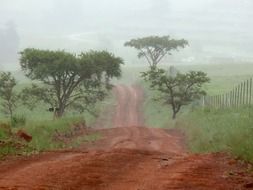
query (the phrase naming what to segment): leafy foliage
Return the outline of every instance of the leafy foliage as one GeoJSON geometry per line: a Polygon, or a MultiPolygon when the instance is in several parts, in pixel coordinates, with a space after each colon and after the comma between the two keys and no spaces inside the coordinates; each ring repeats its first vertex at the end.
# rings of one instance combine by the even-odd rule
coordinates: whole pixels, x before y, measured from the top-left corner
{"type": "Polygon", "coordinates": [[[14,87],[18,84],[17,83],[15,79],[11,74],[10,72],[1,72],[0,75],[0,97],[2,98],[2,102],[3,112],[6,114],[10,115],[11,118],[13,116],[13,112],[16,107],[17,99],[17,95],[14,91],[14,87]]]}
{"type": "Polygon", "coordinates": [[[184,48],[188,43],[186,40],[182,39],[180,40],[170,39],[170,36],[160,36],[162,37],[156,36],[150,36],[148,37],[140,38],[136,39],[133,39],[129,41],[124,44],[126,46],[132,47],[138,50],[139,51],[138,56],[140,58],[145,57],[148,62],[151,68],[152,67],[156,67],[159,62],[167,55],[171,55],[171,51],[174,50],[178,50],[178,48],[184,48]]]}
{"type": "Polygon", "coordinates": [[[121,64],[123,64],[123,60],[106,51],[93,51],[82,53],[78,56],[64,51],[54,51],[34,49],[26,49],[21,53],[21,57],[20,61],[22,70],[24,71],[27,77],[33,80],[41,82],[41,85],[33,85],[32,88],[27,88],[23,90],[22,96],[25,103],[29,105],[30,99],[34,100],[34,102],[41,101],[50,105],[50,106],[58,108],[57,114],[60,118],[62,116],[66,108],[72,107],[77,105],[84,110],[88,110],[87,107],[93,105],[98,101],[102,100],[106,95],[107,91],[113,86],[109,83],[112,78],[121,76],[121,64]]]}
{"type": "Polygon", "coordinates": [[[190,103],[194,100],[199,99],[203,95],[205,95],[205,91],[201,89],[202,85],[207,82],[209,82],[209,78],[207,77],[206,73],[199,71],[198,72],[194,71],[189,72],[184,74],[178,73],[174,76],[169,75],[164,69],[160,69],[152,68],[151,70],[142,73],[142,76],[145,80],[150,82],[150,87],[161,92],[161,96],[156,100],[163,100],[165,104],[171,105],[173,112],[173,119],[176,119],[176,114],[180,111],[181,107],[190,103]]]}

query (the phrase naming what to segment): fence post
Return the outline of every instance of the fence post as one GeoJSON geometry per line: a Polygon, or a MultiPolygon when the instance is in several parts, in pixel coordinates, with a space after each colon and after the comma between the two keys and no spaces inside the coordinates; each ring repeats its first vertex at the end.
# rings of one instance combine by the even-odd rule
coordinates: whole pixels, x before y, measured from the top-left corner
{"type": "Polygon", "coordinates": [[[234,107],[235,103],[234,105],[235,100],[234,102],[235,98],[235,89],[233,89],[232,92],[232,100],[231,98],[232,102],[231,100],[231,106],[234,107]]]}
{"type": "Polygon", "coordinates": [[[230,91],[229,102],[229,107],[230,107],[234,106],[232,105],[233,95],[233,91],[234,90],[230,91]]]}
{"type": "Polygon", "coordinates": [[[246,86],[246,82],[244,80],[243,85],[243,105],[245,105],[245,96],[246,86]]]}
{"type": "Polygon", "coordinates": [[[216,96],[214,96],[214,106],[216,109],[216,96]]]}
{"type": "Polygon", "coordinates": [[[235,87],[235,107],[239,106],[238,105],[238,87],[235,87]]]}
{"type": "Polygon", "coordinates": [[[225,94],[223,94],[222,97],[222,108],[225,108],[225,94]]]}
{"type": "Polygon", "coordinates": [[[203,96],[202,99],[202,106],[204,109],[205,106],[206,101],[205,103],[205,97],[207,96],[203,96]]]}
{"type": "Polygon", "coordinates": [[[238,93],[237,102],[237,107],[241,106],[240,105],[240,88],[241,90],[240,85],[238,85],[238,90],[237,88],[238,93]]]}
{"type": "Polygon", "coordinates": [[[241,83],[241,86],[240,91],[241,89],[240,94],[240,105],[244,104],[243,103],[243,83],[241,83]]]}
{"type": "Polygon", "coordinates": [[[249,88],[250,86],[249,91],[249,105],[251,105],[252,93],[252,77],[250,80],[249,88]]]}
{"type": "Polygon", "coordinates": [[[227,94],[226,92],[226,106],[228,109],[230,102],[229,97],[230,93],[229,91],[227,94]]]}
{"type": "Polygon", "coordinates": [[[221,107],[220,106],[220,95],[217,95],[217,108],[221,107]]]}

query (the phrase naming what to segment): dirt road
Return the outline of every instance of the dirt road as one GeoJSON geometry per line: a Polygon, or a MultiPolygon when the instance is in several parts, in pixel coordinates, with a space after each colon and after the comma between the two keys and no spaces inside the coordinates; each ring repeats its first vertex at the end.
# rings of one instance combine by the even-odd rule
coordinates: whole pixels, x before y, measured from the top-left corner
{"type": "Polygon", "coordinates": [[[114,89],[117,99],[118,104],[117,102],[116,110],[114,118],[114,127],[122,127],[139,126],[143,126],[144,121],[141,112],[141,108],[140,104],[142,103],[143,92],[142,91],[138,86],[133,86],[119,85],[114,89]]]}
{"type": "Polygon", "coordinates": [[[76,190],[80,189],[87,190],[157,190],[180,189],[190,189],[194,190],[211,189],[229,190],[230,189],[250,189],[253,185],[253,176],[246,172],[246,165],[234,160],[222,153],[197,155],[189,154],[186,150],[184,144],[184,136],[179,132],[175,130],[167,130],[149,128],[143,127],[143,118],[141,114],[140,106],[142,98],[142,92],[138,87],[121,85],[116,87],[115,91],[118,101],[113,122],[115,127],[110,129],[99,129],[98,131],[102,134],[103,138],[94,144],[84,145],[78,149],[46,153],[26,158],[20,158],[0,163],[0,189],[56,189],[76,190]]]}

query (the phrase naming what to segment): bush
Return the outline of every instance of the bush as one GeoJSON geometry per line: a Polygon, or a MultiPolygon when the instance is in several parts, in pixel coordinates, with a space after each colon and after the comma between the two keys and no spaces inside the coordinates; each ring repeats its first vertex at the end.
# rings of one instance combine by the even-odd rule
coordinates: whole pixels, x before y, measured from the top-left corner
{"type": "Polygon", "coordinates": [[[25,126],[26,122],[26,117],[22,115],[14,115],[11,119],[11,125],[13,128],[18,127],[25,126]]]}
{"type": "Polygon", "coordinates": [[[10,125],[4,123],[0,123],[0,140],[2,140],[8,138],[11,134],[11,129],[10,125]]]}

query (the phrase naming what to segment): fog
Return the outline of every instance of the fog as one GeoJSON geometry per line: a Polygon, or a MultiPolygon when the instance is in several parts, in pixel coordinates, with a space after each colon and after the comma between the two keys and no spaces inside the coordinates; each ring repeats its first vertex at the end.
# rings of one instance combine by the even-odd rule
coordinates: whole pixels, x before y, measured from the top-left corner
{"type": "Polygon", "coordinates": [[[63,49],[73,52],[78,52],[92,49],[96,49],[100,50],[104,49],[112,52],[119,56],[123,57],[127,65],[137,64],[136,51],[123,46],[124,42],[133,38],[142,37],[150,35],[169,35],[174,38],[184,38],[189,41],[190,46],[175,53],[163,62],[168,64],[172,63],[185,64],[228,62],[251,62],[253,59],[253,19],[253,0],[206,0],[202,1],[198,0],[101,0],[7,0],[0,0],[0,64],[3,69],[18,69],[18,52],[27,47],[33,47],[47,49],[63,49]]]}

